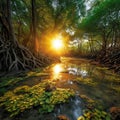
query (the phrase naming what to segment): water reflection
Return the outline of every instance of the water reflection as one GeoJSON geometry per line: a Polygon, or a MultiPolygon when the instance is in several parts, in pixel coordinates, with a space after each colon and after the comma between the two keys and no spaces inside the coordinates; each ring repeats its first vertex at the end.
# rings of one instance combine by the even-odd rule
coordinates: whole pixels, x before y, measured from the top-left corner
{"type": "Polygon", "coordinates": [[[81,67],[83,66],[79,67],[76,66],[72,67],[71,66],[69,67],[68,68],[69,75],[70,74],[79,76],[80,74],[82,77],[86,77],[88,74],[88,70],[87,72],[86,67],[81,67]]]}
{"type": "Polygon", "coordinates": [[[87,66],[88,67],[84,66],[77,66],[74,64],[64,64],[60,63],[62,64],[55,64],[57,65],[53,66],[52,70],[53,74],[53,79],[56,78],[58,78],[60,75],[60,73],[68,73],[75,76],[87,77],[89,73],[87,72],[90,70],[86,69],[89,67],[87,66]]]}
{"type": "Polygon", "coordinates": [[[61,64],[56,64],[53,68],[52,72],[53,70],[53,77],[52,75],[53,79],[60,79],[61,77],[60,73],[63,71],[63,68],[61,64]]]}
{"type": "MultiPolygon", "coordinates": [[[[120,76],[118,76],[103,68],[102,67],[93,65],[89,63],[76,63],[76,61],[69,61],[71,62],[60,63],[62,64],[57,64],[52,67],[52,74],[51,78],[53,81],[53,79],[57,80],[56,82],[56,86],[58,87],[65,88],[69,88],[74,89],[75,92],[78,91],[77,94],[84,94],[89,97],[100,103],[108,109],[111,105],[114,106],[120,105],[120,91],[119,87],[120,83],[120,76]],[[76,84],[75,80],[79,80],[76,82],[79,84],[76,84]],[[111,100],[110,97],[110,96],[112,96],[111,100]],[[102,99],[101,97],[102,95],[102,99]]],[[[76,114],[76,110],[72,113],[76,114]]],[[[64,112],[60,112],[62,113],[64,113],[66,112],[63,110],[64,112]]],[[[60,110],[62,111],[62,109],[60,110]]]]}

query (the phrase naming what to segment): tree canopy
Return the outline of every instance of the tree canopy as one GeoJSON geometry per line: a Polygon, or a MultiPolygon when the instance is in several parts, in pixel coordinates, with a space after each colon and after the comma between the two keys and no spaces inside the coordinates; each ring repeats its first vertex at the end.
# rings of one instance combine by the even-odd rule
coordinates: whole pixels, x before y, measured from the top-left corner
{"type": "MultiPolygon", "coordinates": [[[[91,1],[85,0],[20,0],[22,1],[16,0],[6,0],[0,2],[0,35],[1,43],[3,44],[5,40],[10,38],[9,34],[13,35],[14,42],[15,40],[18,45],[22,45],[28,48],[35,56],[39,57],[40,54],[46,51],[49,55],[50,49],[50,43],[54,37],[61,35],[64,39],[64,43],[66,44],[65,50],[66,49],[72,48],[67,46],[70,44],[76,47],[77,45],[77,54],[85,53],[85,49],[88,54],[93,54],[95,55],[97,51],[102,51],[104,55],[107,55],[107,49],[115,49],[120,47],[120,5],[119,7],[120,1],[116,0],[89,0],[91,1]],[[12,30],[7,30],[9,25],[12,30]],[[9,37],[5,37],[6,34],[9,37]],[[85,43],[85,39],[88,41],[85,43]],[[74,40],[77,41],[75,44],[74,40]],[[71,44],[71,40],[73,43],[71,44]]],[[[3,51],[4,48],[1,48],[1,51],[3,51]]]]}

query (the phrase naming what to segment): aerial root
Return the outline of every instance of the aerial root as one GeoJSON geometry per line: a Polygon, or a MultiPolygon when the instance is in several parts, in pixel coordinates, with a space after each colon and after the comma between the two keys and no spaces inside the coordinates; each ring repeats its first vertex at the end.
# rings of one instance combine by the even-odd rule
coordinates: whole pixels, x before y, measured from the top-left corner
{"type": "MultiPolygon", "coordinates": [[[[30,69],[40,67],[46,66],[47,62],[46,64],[46,61],[43,60],[46,58],[42,58],[38,59],[35,57],[33,55],[28,49],[22,46],[16,45],[18,46],[10,46],[4,47],[6,46],[2,45],[0,47],[0,70],[2,71],[6,70],[4,71],[8,70],[9,71],[14,70],[14,71],[30,69]]],[[[0,43],[2,43],[1,39],[0,38],[0,43]]]]}
{"type": "Polygon", "coordinates": [[[99,56],[100,63],[104,64],[105,65],[111,69],[113,69],[115,72],[120,73],[120,53],[119,48],[114,49],[116,50],[111,50],[107,51],[106,55],[103,55],[99,56]],[[103,58],[103,56],[104,56],[104,57],[103,58]]]}

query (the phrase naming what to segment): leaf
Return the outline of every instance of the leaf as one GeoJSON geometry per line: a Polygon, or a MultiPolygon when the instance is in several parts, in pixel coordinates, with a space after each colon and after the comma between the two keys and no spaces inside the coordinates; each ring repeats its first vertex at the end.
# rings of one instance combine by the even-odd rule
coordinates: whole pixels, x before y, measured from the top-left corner
{"type": "Polygon", "coordinates": [[[84,120],[86,119],[82,116],[80,116],[80,118],[79,116],[77,120],[84,120]]]}
{"type": "Polygon", "coordinates": [[[47,103],[50,103],[50,100],[48,99],[47,98],[45,102],[47,103]]]}
{"type": "Polygon", "coordinates": [[[106,120],[111,120],[110,116],[108,114],[106,117],[106,120]]]}

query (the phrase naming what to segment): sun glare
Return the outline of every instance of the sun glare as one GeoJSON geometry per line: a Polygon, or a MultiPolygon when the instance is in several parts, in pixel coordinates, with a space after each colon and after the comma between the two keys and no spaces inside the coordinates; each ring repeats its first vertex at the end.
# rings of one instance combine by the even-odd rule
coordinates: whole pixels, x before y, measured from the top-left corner
{"type": "Polygon", "coordinates": [[[57,38],[52,41],[52,45],[54,49],[58,50],[63,48],[63,43],[62,39],[58,38],[57,38]]]}
{"type": "Polygon", "coordinates": [[[62,68],[60,64],[58,64],[54,66],[53,70],[55,74],[59,74],[62,70],[62,68]]]}

